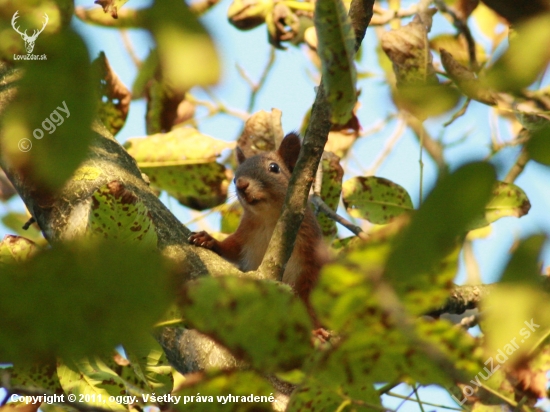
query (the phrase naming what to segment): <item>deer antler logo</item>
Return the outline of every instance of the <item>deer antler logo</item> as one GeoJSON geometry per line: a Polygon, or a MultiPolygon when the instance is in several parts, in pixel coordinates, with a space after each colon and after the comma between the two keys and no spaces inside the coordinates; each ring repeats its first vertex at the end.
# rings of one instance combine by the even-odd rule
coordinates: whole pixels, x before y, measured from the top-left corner
{"type": "Polygon", "coordinates": [[[27,29],[23,34],[15,24],[18,17],[18,9],[13,15],[11,23],[14,30],[19,34],[20,34],[25,43],[25,47],[28,54],[32,53],[35,45],[35,42],[38,36],[44,29],[49,21],[49,17],[45,12],[44,16],[45,20],[41,29],[39,30],[34,30],[32,35],[30,36],[27,35],[27,29]]]}

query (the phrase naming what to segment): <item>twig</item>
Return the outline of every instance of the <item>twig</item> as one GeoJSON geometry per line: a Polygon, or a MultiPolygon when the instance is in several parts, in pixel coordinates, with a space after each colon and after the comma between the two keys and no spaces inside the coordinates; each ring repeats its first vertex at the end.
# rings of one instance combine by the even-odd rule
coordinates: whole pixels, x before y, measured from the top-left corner
{"type": "Polygon", "coordinates": [[[391,152],[396,144],[402,136],[404,131],[405,123],[403,119],[400,119],[397,125],[395,130],[386,143],[385,147],[366,172],[366,175],[373,175],[380,166],[391,152]]]}
{"type": "Polygon", "coordinates": [[[440,177],[446,174],[448,171],[447,165],[444,159],[442,145],[431,137],[425,129],[421,121],[412,115],[406,112],[402,112],[402,115],[408,126],[410,127],[417,137],[419,141],[422,139],[424,149],[425,149],[435,162],[438,168],[440,177]]]}
{"type": "Polygon", "coordinates": [[[362,239],[368,239],[368,235],[359,227],[355,225],[343,217],[334,212],[322,199],[321,197],[315,194],[310,197],[311,203],[321,212],[331,219],[345,227],[353,233],[362,239]]]}
{"type": "Polygon", "coordinates": [[[448,7],[443,0],[435,0],[434,2],[437,7],[441,11],[450,15],[453,20],[453,24],[456,29],[463,35],[467,43],[468,48],[469,64],[470,68],[474,71],[478,71],[479,67],[477,62],[475,42],[466,21],[458,17],[456,13],[448,7]]]}
{"type": "Polygon", "coordinates": [[[371,21],[371,26],[377,26],[384,25],[389,23],[393,20],[397,18],[403,18],[410,17],[417,13],[418,9],[416,5],[414,5],[409,8],[405,10],[395,10],[385,9],[379,6],[380,5],[375,5],[374,10],[374,14],[371,21]]]}
{"type": "MultiPolygon", "coordinates": [[[[423,401],[422,404],[429,406],[434,406],[439,408],[451,410],[462,411],[463,409],[447,406],[435,404],[423,401]]],[[[412,402],[418,402],[418,401],[409,397],[406,397],[403,395],[391,392],[388,392],[387,395],[401,399],[405,399],[412,402]]]]}
{"type": "Polygon", "coordinates": [[[467,284],[481,284],[481,277],[479,267],[476,261],[471,241],[467,240],[463,243],[464,256],[464,260],[466,269],[467,277],[467,284]]]}
{"type": "Polygon", "coordinates": [[[453,123],[455,120],[459,118],[465,114],[471,100],[470,98],[467,98],[461,108],[454,114],[453,115],[450,120],[449,120],[443,124],[443,127],[446,127],[453,123]]]}
{"type": "Polygon", "coordinates": [[[247,112],[251,113],[254,108],[256,101],[257,95],[264,85],[274,65],[276,56],[275,47],[271,47],[269,58],[267,63],[263,71],[257,84],[256,85],[252,85],[252,89],[249,101],[247,108],[247,112]]]}
{"type": "Polygon", "coordinates": [[[513,183],[517,178],[523,171],[527,163],[530,159],[528,153],[523,147],[516,161],[512,167],[509,171],[504,180],[504,182],[509,183],[513,183]]]}
{"type": "Polygon", "coordinates": [[[129,37],[128,32],[126,29],[121,29],[120,33],[124,46],[126,50],[130,56],[134,64],[139,70],[140,66],[141,68],[142,62],[138,57],[135,52],[132,44],[129,37]]]}

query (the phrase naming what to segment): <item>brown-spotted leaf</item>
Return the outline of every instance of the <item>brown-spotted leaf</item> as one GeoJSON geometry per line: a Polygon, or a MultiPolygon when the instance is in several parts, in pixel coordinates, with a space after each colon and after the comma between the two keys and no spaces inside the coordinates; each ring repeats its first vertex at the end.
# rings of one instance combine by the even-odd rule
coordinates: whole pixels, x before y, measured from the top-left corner
{"type": "Polygon", "coordinates": [[[255,113],[246,121],[244,129],[236,144],[244,153],[248,157],[258,154],[264,151],[272,151],[278,148],[284,136],[281,122],[282,112],[277,109],[272,109],[270,113],[262,110],[255,113]]]}
{"type": "Polygon", "coordinates": [[[485,226],[503,217],[515,217],[519,218],[525,215],[529,212],[531,205],[527,196],[523,190],[515,184],[497,181],[492,191],[491,197],[485,208],[484,216],[471,222],[468,228],[473,229],[485,226]]]}
{"type": "Polygon", "coordinates": [[[247,361],[254,368],[267,372],[297,368],[302,364],[310,351],[310,338],[312,325],[304,305],[288,289],[274,283],[238,277],[203,278],[187,286],[182,297],[182,307],[185,319],[192,327],[209,336],[226,347],[236,357],[247,361]],[[213,316],[205,316],[205,314],[216,314],[213,316]]]}
{"type": "Polygon", "coordinates": [[[348,212],[351,216],[362,218],[376,224],[385,224],[390,222],[396,217],[405,212],[414,209],[409,195],[405,189],[395,183],[383,178],[372,176],[366,177],[355,177],[344,182],[342,192],[344,204],[348,212]]]}
{"type": "Polygon", "coordinates": [[[383,34],[381,40],[381,44],[384,51],[392,61],[398,88],[402,85],[437,83],[438,82],[432,62],[432,56],[429,49],[429,44],[427,36],[429,29],[417,14],[410,23],[398,29],[389,31],[383,34]]]}
{"type": "Polygon", "coordinates": [[[114,135],[123,127],[128,114],[129,107],[131,99],[131,94],[111,67],[104,53],[100,51],[100,55],[92,63],[100,79],[99,92],[100,103],[99,114],[100,119],[110,132],[114,135]]]}
{"type": "Polygon", "coordinates": [[[408,24],[398,29],[389,31],[383,34],[381,41],[382,48],[391,61],[396,79],[397,92],[394,98],[399,107],[406,109],[420,119],[443,113],[456,105],[459,99],[459,94],[454,90],[439,84],[432,61],[427,34],[431,27],[431,19],[432,11],[428,10],[425,14],[418,15],[408,24]]]}
{"type": "Polygon", "coordinates": [[[89,215],[88,228],[89,235],[98,236],[105,239],[117,240],[123,243],[139,242],[143,247],[153,249],[157,247],[157,237],[154,225],[148,209],[138,197],[121,183],[116,180],[97,189],[92,196],[91,211],[89,215]]]}

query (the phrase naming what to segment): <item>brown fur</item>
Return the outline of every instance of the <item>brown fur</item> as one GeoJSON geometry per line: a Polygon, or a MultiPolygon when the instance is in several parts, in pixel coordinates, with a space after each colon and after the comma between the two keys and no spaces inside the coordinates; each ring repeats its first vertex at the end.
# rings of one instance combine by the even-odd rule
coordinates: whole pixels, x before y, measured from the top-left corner
{"type": "MultiPolygon", "coordinates": [[[[236,232],[220,242],[205,232],[193,233],[189,240],[193,244],[210,249],[229,261],[236,263],[241,270],[246,271],[256,270],[262,261],[283,206],[291,174],[299,155],[300,141],[296,134],[291,133],[284,138],[278,150],[246,158],[238,148],[237,155],[240,165],[236,171],[235,182],[239,200],[245,210],[236,232]],[[272,169],[279,169],[277,174],[272,169]]],[[[316,283],[324,260],[322,234],[316,219],[311,209],[307,208],[304,218],[299,230],[294,249],[283,274],[283,282],[291,285],[298,295],[308,304],[310,292],[316,283]]]]}

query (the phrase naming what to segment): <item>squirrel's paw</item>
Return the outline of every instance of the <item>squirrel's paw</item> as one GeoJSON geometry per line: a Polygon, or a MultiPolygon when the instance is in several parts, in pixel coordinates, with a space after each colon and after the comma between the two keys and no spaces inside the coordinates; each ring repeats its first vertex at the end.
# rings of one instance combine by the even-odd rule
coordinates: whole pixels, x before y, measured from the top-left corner
{"type": "Polygon", "coordinates": [[[208,249],[212,249],[216,244],[216,240],[210,235],[204,231],[198,232],[192,232],[188,240],[190,244],[208,249]]]}

